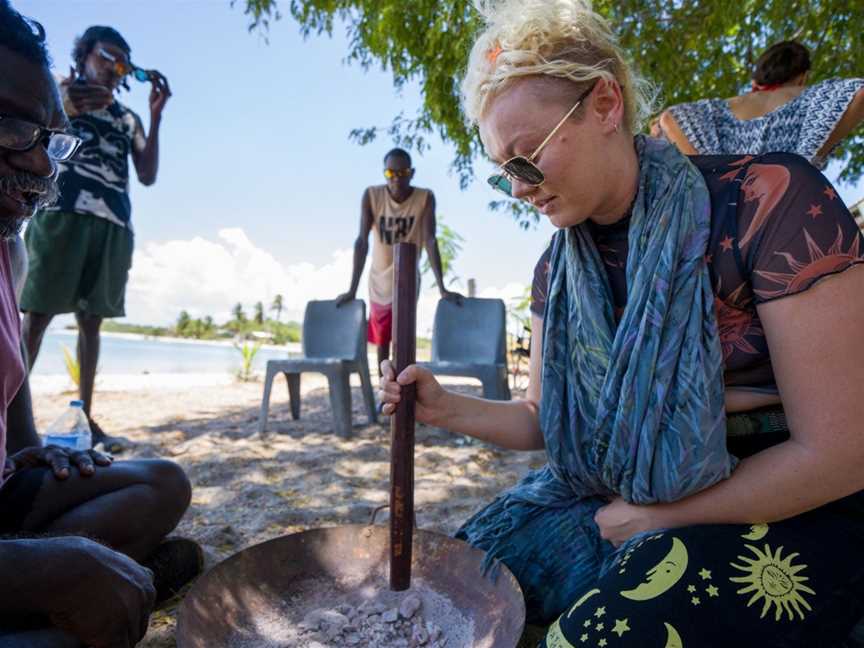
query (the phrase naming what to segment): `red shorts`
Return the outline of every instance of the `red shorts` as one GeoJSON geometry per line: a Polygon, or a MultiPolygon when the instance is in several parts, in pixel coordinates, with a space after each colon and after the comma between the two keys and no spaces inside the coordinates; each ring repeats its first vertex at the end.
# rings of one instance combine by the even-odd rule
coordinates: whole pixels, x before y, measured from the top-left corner
{"type": "Polygon", "coordinates": [[[368,333],[367,338],[369,342],[379,346],[388,346],[392,339],[392,318],[393,320],[392,304],[382,305],[370,301],[370,313],[368,321],[368,333]]]}

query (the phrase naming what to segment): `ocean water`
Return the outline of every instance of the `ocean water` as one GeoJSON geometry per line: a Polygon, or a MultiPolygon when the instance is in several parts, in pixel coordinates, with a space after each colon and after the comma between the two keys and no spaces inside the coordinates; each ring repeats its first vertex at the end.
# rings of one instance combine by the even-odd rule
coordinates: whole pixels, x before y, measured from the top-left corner
{"type": "MultiPolygon", "coordinates": [[[[101,339],[101,347],[98,373],[103,376],[115,375],[168,374],[182,373],[191,374],[235,374],[242,366],[241,352],[230,344],[200,342],[172,341],[103,333],[101,339]]],[[[77,340],[77,331],[50,330],[46,334],[38,357],[32,372],[34,376],[46,376],[65,375],[66,371],[62,347],[66,345],[74,354],[77,340]]],[[[284,358],[300,353],[299,344],[293,344],[286,347],[262,347],[256,355],[253,366],[253,371],[264,372],[267,360],[284,358]]]]}

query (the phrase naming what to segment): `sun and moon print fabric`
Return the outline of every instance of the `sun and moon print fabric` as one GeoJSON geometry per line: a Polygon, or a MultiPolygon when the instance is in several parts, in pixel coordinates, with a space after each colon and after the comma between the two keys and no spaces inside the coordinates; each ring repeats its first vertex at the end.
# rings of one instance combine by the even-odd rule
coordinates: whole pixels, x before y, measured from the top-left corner
{"type": "Polygon", "coordinates": [[[819,530],[841,534],[845,516],[828,507],[773,525],[695,527],[644,534],[623,547],[610,563],[604,576],[572,604],[549,629],[542,648],[714,648],[757,648],[780,646],[834,647],[846,636],[861,612],[862,569],[849,567],[842,557],[851,557],[857,542],[860,547],[862,524],[828,552],[819,530]]]}

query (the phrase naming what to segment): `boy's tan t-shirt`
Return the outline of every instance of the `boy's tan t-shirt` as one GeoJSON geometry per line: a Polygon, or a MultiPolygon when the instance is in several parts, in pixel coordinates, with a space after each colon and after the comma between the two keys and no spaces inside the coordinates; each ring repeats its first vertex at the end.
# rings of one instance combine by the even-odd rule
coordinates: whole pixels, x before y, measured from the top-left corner
{"type": "Polygon", "coordinates": [[[389,305],[393,302],[394,246],[401,242],[413,243],[418,246],[418,263],[425,241],[425,226],[424,221],[427,205],[431,194],[429,190],[415,187],[412,193],[405,201],[400,203],[393,200],[385,184],[368,188],[373,219],[373,229],[372,262],[369,278],[369,293],[370,301],[379,305],[389,305]]]}

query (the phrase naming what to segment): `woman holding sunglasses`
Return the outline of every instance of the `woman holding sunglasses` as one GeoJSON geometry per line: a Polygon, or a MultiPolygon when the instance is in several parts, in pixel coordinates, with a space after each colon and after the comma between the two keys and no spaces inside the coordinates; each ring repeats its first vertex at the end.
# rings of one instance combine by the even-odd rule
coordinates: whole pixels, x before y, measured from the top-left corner
{"type": "MultiPolygon", "coordinates": [[[[21,308],[25,313],[23,332],[31,363],[36,361],[44,332],[56,314],[74,312],[78,323],[81,370],[80,395],[85,411],[90,418],[100,342],[100,329],[103,318],[123,316],[126,284],[134,247],[129,190],[130,158],[140,183],[149,186],[156,181],[159,163],[159,137],[163,110],[171,94],[166,78],[157,71],[145,71],[131,63],[131,49],[125,39],[112,27],[96,26],[88,28],[76,42],[73,52],[75,67],[60,85],[72,132],[83,141],[75,156],[59,164],[60,201],[35,215],[25,234],[31,267],[21,299],[21,308]],[[150,83],[150,130],[146,133],[140,117],[115,98],[120,87],[128,89],[127,78],[150,83]]],[[[106,435],[95,421],[90,420],[94,443],[103,443],[109,452],[123,451],[124,441],[106,435]]]]}
{"type": "Polygon", "coordinates": [[[545,646],[826,646],[841,643],[864,612],[864,566],[858,556],[864,533],[864,428],[864,349],[855,340],[864,323],[861,233],[829,182],[804,159],[788,154],[685,157],[669,144],[634,134],[649,111],[641,82],[629,67],[607,23],[579,0],[503,0],[487,9],[487,26],[474,44],[463,86],[465,112],[478,127],[487,154],[501,166],[489,185],[533,205],[559,229],[552,244],[541,348],[531,356],[542,385],[522,401],[492,402],[448,392],[428,372],[413,365],[396,377],[389,362],[382,365],[381,397],[392,414],[404,384],[417,383],[417,419],[514,450],[545,449],[548,462],[469,519],[457,535],[509,566],[525,592],[529,623],[552,624],[545,646]]]}

